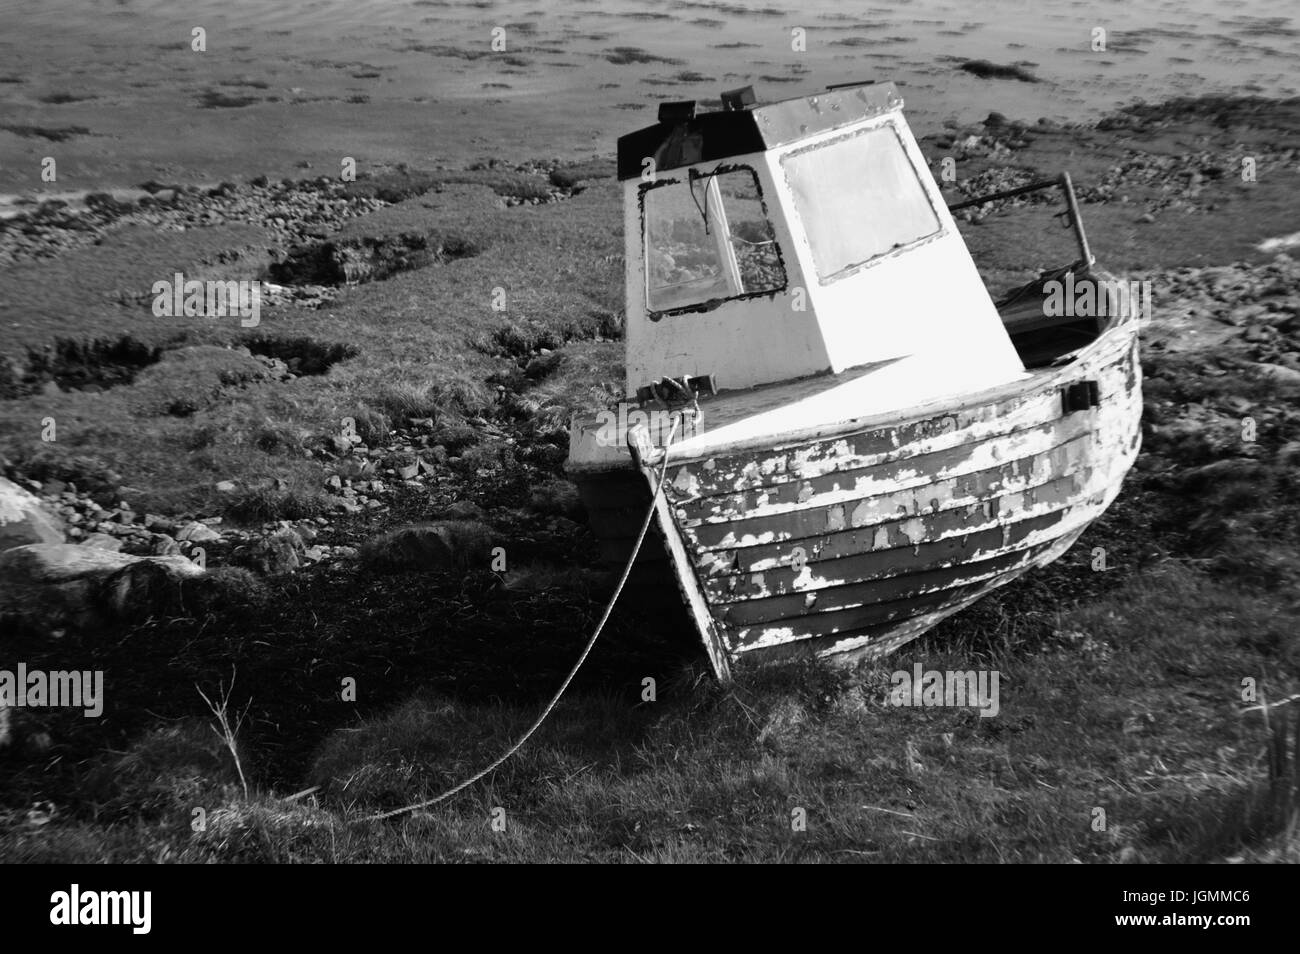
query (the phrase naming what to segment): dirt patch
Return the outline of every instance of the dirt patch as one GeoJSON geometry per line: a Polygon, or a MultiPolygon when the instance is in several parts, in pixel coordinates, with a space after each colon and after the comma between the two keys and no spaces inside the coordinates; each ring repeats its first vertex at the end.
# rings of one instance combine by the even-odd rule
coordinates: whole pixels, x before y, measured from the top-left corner
{"type": "Polygon", "coordinates": [[[343,344],[322,342],[314,338],[255,335],[244,339],[241,343],[253,354],[279,359],[285,363],[290,371],[299,375],[323,375],[336,363],[358,356],[359,352],[355,347],[343,344]]]}
{"type": "Polygon", "coordinates": [[[0,125],[0,129],[14,134],[22,138],[41,138],[53,142],[64,142],[76,135],[91,135],[89,128],[79,126],[57,127],[46,127],[17,124],[0,125]]]}
{"type": "Polygon", "coordinates": [[[652,54],[641,48],[626,46],[618,46],[605,52],[604,58],[608,61],[617,65],[650,64],[684,65],[684,60],[652,54]]]}
{"type": "Polygon", "coordinates": [[[268,273],[275,282],[291,285],[330,285],[357,284],[385,279],[394,274],[479,254],[479,247],[463,237],[412,233],[364,238],[339,242],[327,241],[301,245],[291,250],[285,261],[272,265],[268,273]]]}
{"type": "Polygon", "coordinates": [[[979,78],[986,79],[1012,79],[1023,82],[1032,83],[1038,83],[1042,81],[1019,65],[1011,64],[1006,65],[996,64],[986,60],[973,60],[962,63],[958,68],[979,78]]]}
{"type": "Polygon", "coordinates": [[[52,346],[44,350],[29,349],[25,363],[0,362],[0,399],[15,399],[35,394],[52,383],[63,390],[98,391],[131,383],[140,371],[158,361],[162,349],[147,345],[128,335],[113,339],[82,340],[58,338],[52,346]]]}
{"type": "Polygon", "coordinates": [[[594,159],[557,166],[550,171],[549,178],[552,184],[564,190],[578,191],[579,183],[591,180],[613,178],[617,172],[613,159],[603,158],[594,159]]]}
{"type": "Polygon", "coordinates": [[[258,97],[250,96],[232,96],[216,90],[207,90],[200,96],[198,104],[203,109],[226,108],[240,108],[255,104],[260,101],[258,97]]]}
{"type": "Polygon", "coordinates": [[[41,103],[53,105],[59,105],[93,100],[99,98],[93,94],[76,94],[65,92],[56,92],[40,98],[41,103]]]}

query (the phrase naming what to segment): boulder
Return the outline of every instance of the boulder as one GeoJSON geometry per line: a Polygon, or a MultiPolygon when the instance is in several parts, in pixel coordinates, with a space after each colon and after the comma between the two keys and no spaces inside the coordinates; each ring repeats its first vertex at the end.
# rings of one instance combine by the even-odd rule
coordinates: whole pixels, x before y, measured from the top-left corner
{"type": "Polygon", "coordinates": [[[1281,390],[1290,390],[1300,387],[1300,371],[1279,364],[1267,363],[1255,363],[1254,368],[1260,376],[1277,384],[1281,390]]]}
{"type": "Polygon", "coordinates": [[[150,537],[150,545],[152,554],[158,556],[176,555],[180,553],[180,545],[171,537],[162,533],[153,533],[150,537]]]}
{"type": "Polygon", "coordinates": [[[292,524],[287,521],[282,522],[283,528],[294,530],[304,545],[310,544],[317,540],[319,533],[318,527],[309,520],[301,520],[292,524]]]}
{"type": "Polygon", "coordinates": [[[294,530],[286,528],[279,530],[265,538],[237,550],[234,556],[239,564],[267,576],[292,572],[301,566],[300,554],[304,551],[304,542],[300,534],[294,530]]]}
{"type": "Polygon", "coordinates": [[[55,517],[45,511],[38,497],[0,476],[0,551],[33,544],[61,544],[64,540],[63,533],[55,517]]]}
{"type": "Polygon", "coordinates": [[[472,520],[452,520],[407,527],[385,533],[371,539],[361,548],[360,559],[370,568],[384,572],[398,572],[410,570],[448,571],[474,569],[488,569],[491,559],[492,533],[484,523],[472,520]]]}
{"type": "Polygon", "coordinates": [[[0,619],[16,620],[36,629],[53,632],[69,629],[85,629],[120,618],[179,609],[183,583],[203,577],[205,571],[182,557],[137,557],[109,550],[72,544],[39,544],[13,548],[0,554],[0,619]]]}
{"type": "Polygon", "coordinates": [[[155,514],[147,513],[144,516],[143,521],[145,528],[155,533],[169,533],[173,531],[175,527],[172,521],[164,517],[155,514]]]}
{"type": "Polygon", "coordinates": [[[189,542],[195,544],[201,544],[215,542],[221,539],[221,534],[202,522],[192,521],[181,528],[175,535],[176,540],[182,542],[189,542]]]}
{"type": "Polygon", "coordinates": [[[142,620],[157,614],[177,615],[184,612],[184,585],[186,581],[197,580],[205,576],[205,571],[196,564],[180,556],[137,558],[107,576],[99,587],[96,595],[100,606],[112,617],[121,620],[142,620]]]}

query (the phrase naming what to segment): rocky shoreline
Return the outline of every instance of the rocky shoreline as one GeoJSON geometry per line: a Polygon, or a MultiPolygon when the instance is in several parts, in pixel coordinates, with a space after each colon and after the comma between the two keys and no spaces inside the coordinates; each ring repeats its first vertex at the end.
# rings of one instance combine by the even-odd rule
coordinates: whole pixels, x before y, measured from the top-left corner
{"type": "MultiPolygon", "coordinates": [[[[47,511],[65,524],[68,542],[136,557],[193,556],[200,546],[211,565],[243,566],[271,576],[358,555],[357,531],[336,532],[336,521],[388,515],[436,486],[445,501],[465,492],[458,449],[482,443],[507,447],[538,440],[549,455],[562,434],[529,425],[527,382],[543,377],[564,355],[543,344],[528,343],[515,359],[522,374],[496,378],[496,421],[472,414],[369,422],[368,440],[351,427],[314,437],[302,453],[319,464],[322,511],[304,518],[232,522],[222,514],[138,512],[119,495],[114,479],[95,478],[93,490],[56,475],[26,475],[9,466],[9,475],[40,496],[47,511]]],[[[345,183],[323,177],[272,183],[264,177],[213,186],[143,184],[135,200],[96,193],[78,205],[53,200],[0,223],[0,267],[56,258],[80,246],[111,242],[115,233],[132,226],[177,233],[235,222],[261,226],[271,236],[265,273],[294,283],[289,287],[269,283],[273,304],[330,307],[337,288],[384,279],[391,271],[424,267],[444,255],[441,244],[424,256],[392,264],[391,239],[336,240],[346,224],[459,184],[488,183],[501,207],[556,202],[583,192],[585,182],[610,174],[608,159],[575,165],[553,160],[507,165],[493,161],[461,170],[414,172],[404,167],[345,183]],[[274,289],[296,291],[277,300],[274,289]],[[324,273],[330,284],[311,284],[324,273]]],[[[1224,199],[1220,187],[1250,158],[1259,169],[1300,171],[1300,148],[1288,140],[1245,143],[1210,135],[1233,106],[1220,101],[1133,109],[1095,125],[1064,126],[1043,119],[1032,125],[993,113],[978,127],[951,128],[922,141],[935,164],[951,160],[964,170],[954,187],[955,199],[1022,185],[1040,174],[1041,164],[1063,152],[1078,160],[1078,144],[1104,136],[1111,144],[1080,178],[1079,195],[1089,219],[1114,208],[1141,226],[1167,217],[1214,214],[1224,199]],[[1155,135],[1191,114],[1209,115],[1200,150],[1174,151],[1132,141],[1135,134],[1155,135]]],[[[1157,319],[1146,332],[1149,360],[1156,366],[1162,353],[1215,344],[1224,352],[1203,361],[1233,361],[1238,371],[1287,393],[1300,381],[1300,274],[1293,260],[1281,254],[1275,261],[1136,272],[1160,289],[1157,319]]],[[[970,209],[960,216],[969,227],[1052,199],[1037,194],[970,209]]],[[[283,492],[285,480],[236,476],[214,483],[218,495],[283,492]]],[[[293,381],[302,370],[300,364],[235,347],[250,361],[259,362],[271,380],[293,381]]],[[[1295,422],[1286,409],[1269,409],[1259,416],[1267,431],[1289,430],[1295,422]]],[[[403,235],[405,252],[429,249],[425,238],[403,235]]],[[[971,233],[978,260],[985,229],[971,233]]],[[[1292,104],[1277,107],[1289,117],[1292,104]]]]}
{"type": "MultiPolygon", "coordinates": [[[[149,181],[134,188],[73,194],[47,199],[14,197],[6,205],[10,212],[0,220],[0,266],[53,257],[77,247],[101,243],[117,229],[137,225],[168,233],[231,223],[255,225],[267,229],[280,250],[327,238],[350,219],[365,216],[430,187],[433,183],[401,165],[388,172],[379,169],[357,181],[326,177],[273,180],[257,175],[242,183],[227,181],[209,185],[149,181]]],[[[575,182],[562,172],[574,166],[555,158],[505,165],[494,160],[470,166],[463,172],[472,173],[507,168],[512,175],[547,180],[549,188],[526,188],[502,198],[507,207],[557,201],[572,195],[575,182]]]]}
{"type": "MultiPolygon", "coordinates": [[[[423,244],[404,247],[428,254],[391,265],[392,252],[380,241],[340,243],[334,238],[346,224],[457,183],[489,182],[503,207],[559,201],[581,192],[588,175],[608,176],[608,160],[576,166],[553,160],[507,165],[495,161],[464,169],[418,173],[402,167],[347,183],[324,177],[271,183],[264,177],[209,186],[145,183],[134,200],[94,193],[79,204],[50,201],[0,223],[0,266],[56,258],[79,246],[111,242],[115,232],[132,226],[176,233],[234,222],[264,227],[271,238],[265,274],[284,278],[290,285],[269,284],[272,304],[332,305],[337,287],[382,279],[394,269],[419,268],[450,254],[423,244]],[[334,278],[328,285],[309,282],[322,272],[334,278]],[[348,250],[367,249],[364,267],[348,250]]],[[[1137,224],[1150,224],[1158,217],[1214,214],[1223,198],[1211,186],[1232,178],[1247,157],[1263,170],[1300,170],[1300,149],[1288,141],[1223,142],[1224,137],[1202,136],[1213,148],[1173,151],[1129,143],[1135,133],[1153,134],[1193,112],[1209,116],[1209,133],[1236,106],[1219,101],[1130,110],[1095,125],[1063,126],[1044,119],[1029,125],[994,113],[978,127],[949,129],[922,142],[936,164],[950,158],[966,173],[955,183],[955,198],[1023,184],[1038,174],[1033,153],[1044,146],[1049,159],[1063,149],[1077,159],[1076,143],[1106,134],[1116,146],[1078,187],[1089,218],[1099,208],[1120,209],[1137,224]]],[[[1294,263],[1284,256],[1271,263],[1139,272],[1136,277],[1161,287],[1160,328],[1181,321],[1180,330],[1234,342],[1245,371],[1289,389],[1300,376],[1294,263]],[[1236,269],[1236,280],[1225,279],[1224,270],[1236,269]]],[[[292,560],[261,562],[278,570],[354,554],[356,547],[314,541],[317,534],[330,534],[331,516],[265,522],[259,527],[233,528],[219,515],[137,516],[124,501],[112,501],[113,487],[79,491],[63,479],[14,473],[9,474],[42,496],[68,524],[68,539],[135,555],[183,553],[188,543],[177,528],[200,522],[221,538],[220,559],[285,531],[308,534],[292,560]]],[[[323,435],[305,453],[322,461],[327,511],[343,517],[386,512],[395,491],[419,491],[459,460],[443,441],[432,417],[413,417],[389,423],[370,445],[356,432],[323,435]]],[[[451,438],[512,442],[524,436],[507,416],[494,423],[470,414],[452,423],[451,438]]],[[[972,227],[1018,207],[1050,201],[1046,196],[1006,200],[962,213],[972,227]]],[[[264,365],[272,380],[292,381],[301,369],[276,357],[243,352],[264,365]]],[[[518,361],[526,371],[557,362],[552,347],[527,346],[518,361]]],[[[216,483],[217,492],[283,489],[272,479],[249,484],[236,477],[216,483]]],[[[520,379],[497,384],[497,405],[521,402],[520,379]]],[[[1151,346],[1161,350],[1170,343],[1157,329],[1151,346]]],[[[1289,117],[1292,105],[1277,107],[1289,117]]]]}

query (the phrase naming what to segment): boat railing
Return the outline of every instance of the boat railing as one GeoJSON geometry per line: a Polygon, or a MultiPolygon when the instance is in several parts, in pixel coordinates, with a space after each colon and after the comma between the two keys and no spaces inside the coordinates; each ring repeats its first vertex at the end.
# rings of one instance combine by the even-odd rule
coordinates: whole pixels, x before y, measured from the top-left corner
{"type": "Polygon", "coordinates": [[[1072,226],[1079,249],[1081,266],[1086,269],[1095,264],[1095,258],[1091,252],[1081,219],[1077,198],[1068,172],[1062,172],[1058,177],[1036,181],[1016,188],[990,193],[949,205],[948,210],[953,212],[998,200],[1016,197],[1021,195],[1052,188],[1060,188],[1065,196],[1067,209],[1058,216],[1068,217],[1067,228],[1072,226]]]}

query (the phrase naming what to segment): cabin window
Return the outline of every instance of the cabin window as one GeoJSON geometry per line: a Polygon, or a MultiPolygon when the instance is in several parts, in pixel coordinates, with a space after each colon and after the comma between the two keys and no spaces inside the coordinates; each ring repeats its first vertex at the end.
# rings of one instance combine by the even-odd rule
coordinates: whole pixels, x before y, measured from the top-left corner
{"type": "Polygon", "coordinates": [[[681,178],[662,180],[642,192],[647,284],[647,308],[653,313],[687,309],[731,299],[779,291],[786,287],[786,274],[773,229],[766,212],[756,174],[752,168],[733,166],[708,173],[690,172],[681,178]]]}
{"type": "Polygon", "coordinates": [[[818,276],[826,282],[876,258],[940,232],[940,220],[893,124],[887,124],[787,155],[783,163],[798,215],[809,241],[818,276]]]}

